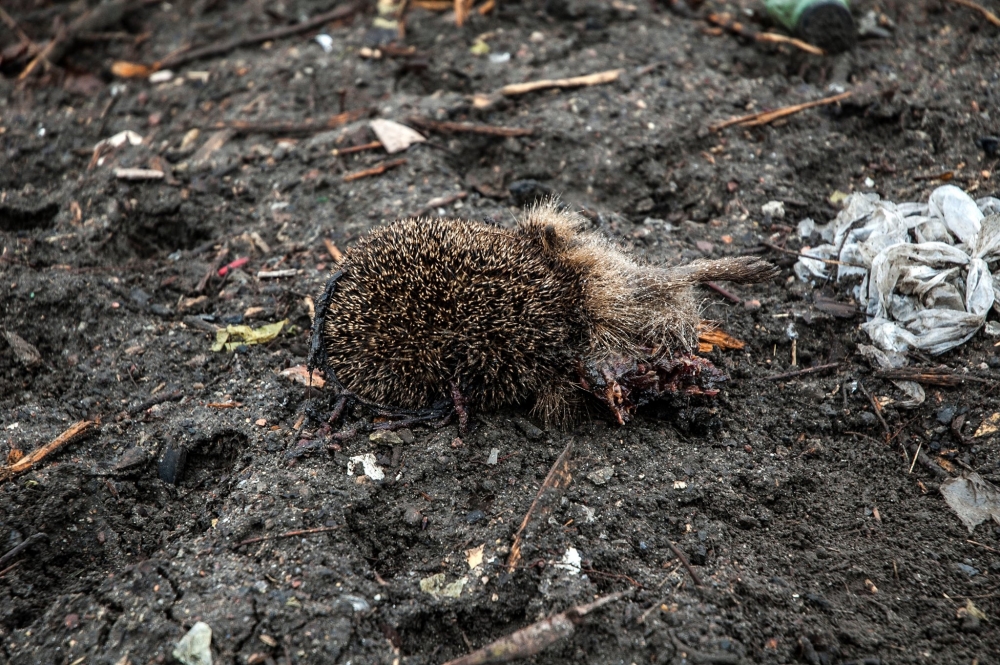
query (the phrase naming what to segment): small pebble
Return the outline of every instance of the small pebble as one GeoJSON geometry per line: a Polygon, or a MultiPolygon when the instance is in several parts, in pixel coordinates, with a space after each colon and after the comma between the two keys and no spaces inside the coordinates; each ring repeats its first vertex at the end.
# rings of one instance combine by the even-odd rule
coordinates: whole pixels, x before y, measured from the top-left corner
{"type": "Polygon", "coordinates": [[[955,563],[954,567],[956,571],[963,573],[971,577],[978,575],[980,571],[976,568],[967,564],[961,563],[955,563]]]}
{"type": "Polygon", "coordinates": [[[590,481],[599,486],[606,484],[614,474],[614,468],[609,466],[610,467],[604,467],[591,472],[586,476],[590,481]]]}
{"type": "Polygon", "coordinates": [[[542,430],[526,419],[520,418],[515,421],[517,426],[525,435],[529,440],[536,440],[542,438],[544,434],[543,430],[542,430]]]}
{"type": "Polygon", "coordinates": [[[467,514],[466,519],[469,524],[475,523],[485,518],[486,517],[485,513],[481,510],[473,510],[467,514]]]}
{"type": "Polygon", "coordinates": [[[955,406],[947,405],[938,410],[935,416],[938,422],[944,425],[949,425],[954,419],[956,412],[955,406]]]}
{"type": "Polygon", "coordinates": [[[404,522],[411,526],[420,526],[423,520],[423,516],[420,510],[412,506],[404,509],[403,518],[404,522]]]}
{"type": "Polygon", "coordinates": [[[392,445],[399,445],[404,443],[404,441],[396,432],[385,430],[381,430],[372,433],[369,437],[370,441],[392,445]]]}
{"type": "Polygon", "coordinates": [[[208,624],[201,622],[197,622],[192,627],[177,644],[172,653],[173,657],[184,665],[212,665],[211,645],[212,631],[208,624]]]}

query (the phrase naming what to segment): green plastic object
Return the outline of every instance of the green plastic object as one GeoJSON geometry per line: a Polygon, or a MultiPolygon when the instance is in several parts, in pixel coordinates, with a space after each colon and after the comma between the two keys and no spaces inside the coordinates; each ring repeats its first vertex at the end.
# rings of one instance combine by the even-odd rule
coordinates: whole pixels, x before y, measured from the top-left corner
{"type": "Polygon", "coordinates": [[[848,0],[764,0],[765,7],[772,18],[798,37],[831,53],[836,53],[852,49],[856,42],[856,28],[850,10],[848,0]]]}

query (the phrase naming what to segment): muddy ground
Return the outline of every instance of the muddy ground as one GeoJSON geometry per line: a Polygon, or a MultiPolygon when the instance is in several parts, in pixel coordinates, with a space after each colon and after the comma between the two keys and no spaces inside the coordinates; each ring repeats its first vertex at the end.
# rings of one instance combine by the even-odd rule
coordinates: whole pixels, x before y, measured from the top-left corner
{"type": "MultiPolygon", "coordinates": [[[[1000,529],[985,523],[970,536],[939,495],[941,480],[964,465],[1000,480],[998,436],[971,437],[998,405],[995,382],[928,388],[928,401],[914,410],[886,405],[879,420],[868,398],[902,397],[856,351],[865,339],[846,289],[795,281],[792,260],[762,245],[803,246],[792,227],[805,216],[824,222],[836,215],[833,192],[874,191],[892,200],[924,200],[946,170],[975,197],[997,194],[996,161],[976,140],[1000,132],[998,31],[969,9],[940,1],[856,3],[855,16],[881,12],[889,37],[864,39],[852,53],[824,58],[711,33],[705,12],[743,7],[712,2],[688,15],[645,3],[500,1],[496,11],[455,28],[452,15],[417,9],[408,14],[405,42],[416,54],[362,58],[374,8],[323,28],[333,39],[329,54],[307,32],[188,63],[166,82],[111,77],[114,60],[151,63],[187,44],[202,45],[293,23],[333,7],[323,2],[183,2],[139,5],[101,33],[121,33],[77,42],[58,68],[17,84],[24,57],[0,62],[0,324],[38,349],[36,364],[0,340],[0,453],[31,452],[81,420],[100,420],[99,429],[0,488],[0,555],[42,533],[0,568],[0,663],[169,663],[174,644],[199,619],[212,627],[214,657],[221,663],[442,663],[558,611],[625,589],[632,595],[583,618],[575,633],[534,657],[537,663],[991,663],[1000,651],[1000,529]],[[310,308],[333,264],[325,239],[344,250],[368,229],[398,216],[425,212],[511,221],[525,201],[549,189],[588,214],[596,226],[649,261],[672,264],[697,257],[763,253],[783,268],[772,284],[731,288],[740,305],[705,289],[705,313],[747,346],[708,354],[732,379],[716,401],[673,400],[645,408],[624,428],[594,417],[565,432],[531,423],[527,407],[474,415],[471,435],[414,426],[398,443],[357,434],[334,451],[291,457],[331,409],[330,395],[277,373],[306,362],[310,308]],[[525,138],[430,132],[427,141],[391,158],[379,150],[334,154],[372,141],[366,117],[472,122],[534,130],[525,138]],[[549,469],[571,439],[573,482],[529,530],[522,565],[511,575],[503,570],[514,534],[549,469]],[[595,87],[530,93],[475,107],[472,96],[525,80],[579,75],[623,67],[619,80],[595,87]],[[817,99],[848,89],[853,97],[758,128],[709,131],[709,124],[740,114],[817,99]],[[218,326],[286,321],[276,340],[230,352],[210,350],[218,326]],[[798,329],[797,368],[840,362],[837,368],[780,381],[766,378],[792,369],[788,323],[798,329]],[[232,131],[208,151],[216,122],[290,123],[285,131],[232,131]],[[347,474],[348,458],[372,452],[387,472],[383,482],[347,474]],[[95,143],[125,130],[143,138],[92,160],[95,143]],[[362,117],[330,131],[294,131],[346,110],[362,117]],[[163,181],[127,181],[114,177],[122,167],[165,169],[163,181]],[[379,175],[346,182],[343,176],[401,156],[407,162],[379,175]],[[419,583],[437,574],[460,595],[430,594],[419,583]],[[704,586],[696,587],[669,544],[686,554],[704,586]],[[581,555],[581,572],[557,566],[571,547],[581,555]],[[784,220],[760,212],[768,201],[784,202],[784,220]],[[469,51],[479,35],[499,61],[469,51]],[[250,260],[221,278],[216,269],[243,256],[250,260]],[[467,551],[483,546],[483,562],[470,571],[467,551]],[[259,279],[261,271],[296,270],[295,277],[259,279]],[[910,465],[917,444],[931,463],[910,465]],[[969,600],[988,617],[962,616],[969,600]]],[[[990,379],[999,367],[994,341],[981,333],[955,352],[913,361],[990,379]]],[[[24,0],[4,5],[34,41],[49,39],[56,16],[71,20],[84,6],[24,0]]],[[[346,423],[370,423],[370,414],[355,409],[346,423]]],[[[5,49],[18,39],[0,26],[5,49]]]]}

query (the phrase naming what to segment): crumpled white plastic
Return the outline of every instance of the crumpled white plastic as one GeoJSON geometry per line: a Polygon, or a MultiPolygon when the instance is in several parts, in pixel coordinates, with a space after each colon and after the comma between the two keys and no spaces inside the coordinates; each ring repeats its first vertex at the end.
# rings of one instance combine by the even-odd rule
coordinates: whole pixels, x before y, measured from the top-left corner
{"type": "Polygon", "coordinates": [[[831,223],[822,227],[807,219],[799,223],[799,235],[806,236],[818,231],[826,244],[803,250],[811,256],[840,261],[834,276],[831,264],[808,258],[799,259],[795,267],[796,276],[803,281],[859,276],[863,279],[853,295],[866,310],[868,321],[861,326],[876,346],[886,351],[903,352],[912,348],[938,355],[966,342],[984,325],[991,306],[1000,313],[1000,275],[994,275],[989,264],[1000,259],[1000,199],[990,197],[974,200],[958,186],[946,185],[933,190],[927,204],[882,202],[877,194],[852,194],[845,200],[845,207],[831,223]]]}

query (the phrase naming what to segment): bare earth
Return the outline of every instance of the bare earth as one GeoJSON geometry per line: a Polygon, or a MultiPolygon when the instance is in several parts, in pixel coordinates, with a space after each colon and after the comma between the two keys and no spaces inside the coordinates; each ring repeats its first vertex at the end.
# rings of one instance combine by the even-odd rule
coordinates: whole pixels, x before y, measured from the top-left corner
{"type": "MultiPolygon", "coordinates": [[[[995,483],[1000,477],[998,435],[971,436],[997,408],[997,341],[981,333],[954,352],[913,362],[989,380],[927,389],[929,399],[915,410],[886,405],[877,416],[869,398],[901,397],[855,350],[866,339],[847,288],[804,285],[792,277],[793,258],[761,243],[801,249],[794,225],[805,216],[825,223],[837,213],[833,192],[874,191],[893,201],[924,200],[945,171],[976,197],[997,194],[996,161],[976,141],[998,132],[999,31],[972,10],[941,0],[855,2],[856,18],[875,8],[896,24],[890,38],[862,40],[853,53],[825,58],[710,33],[706,11],[743,11],[736,3],[711,2],[689,17],[652,5],[572,0],[520,4],[501,0],[496,10],[456,28],[452,16],[416,8],[408,14],[405,43],[417,53],[359,58],[374,9],[322,28],[333,40],[329,54],[306,32],[187,63],[166,82],[111,77],[114,60],[151,63],[188,43],[198,46],[287,25],[335,7],[313,0],[276,3],[184,2],[141,5],[102,31],[129,35],[77,42],[58,69],[16,84],[26,59],[0,63],[0,326],[38,349],[37,364],[0,340],[0,454],[34,451],[80,420],[101,420],[95,431],[0,486],[0,555],[44,532],[0,567],[0,663],[168,663],[177,640],[199,619],[210,625],[216,663],[443,663],[554,613],[624,589],[632,594],[584,617],[573,633],[533,658],[536,663],[990,663],[1000,651],[1000,529],[986,522],[970,535],[937,492],[942,480],[968,466],[995,483]],[[756,252],[780,264],[783,275],[767,285],[727,287],[741,304],[704,289],[704,313],[747,347],[707,354],[732,377],[717,400],[664,400],[620,428],[599,411],[570,431],[540,430],[524,408],[473,415],[474,432],[414,427],[401,444],[355,437],[294,457],[333,408],[329,389],[309,389],[278,373],[307,361],[311,307],[333,265],[326,239],[342,251],[373,226],[417,212],[511,221],[522,203],[549,189],[589,216],[595,226],[654,264],[756,252]],[[374,140],[367,117],[479,123],[533,131],[519,138],[425,130],[428,141],[391,157],[379,149],[333,154],[374,140]],[[572,438],[571,483],[527,528],[520,567],[504,571],[513,537],[548,471],[572,438]],[[475,108],[472,99],[513,83],[620,69],[618,80],[593,87],[528,93],[475,108]],[[815,100],[844,91],[853,96],[758,128],[707,129],[732,116],[815,100]],[[216,326],[286,321],[277,339],[213,353],[216,326]],[[370,452],[385,471],[382,482],[347,474],[349,459],[370,452]],[[92,161],[95,144],[126,129],[143,138],[92,161]],[[120,180],[117,168],[163,169],[162,180],[120,180]],[[348,181],[344,176],[400,157],[406,161],[380,174],[348,181]],[[419,583],[438,573],[457,596],[428,593],[419,583]],[[773,382],[768,376],[830,363],[836,368],[773,382]],[[345,110],[358,118],[324,132],[314,126],[345,110]],[[669,544],[684,552],[704,586],[697,587],[669,544]],[[506,60],[470,53],[477,36],[506,60]],[[768,201],[784,201],[784,220],[760,213],[768,201]],[[580,553],[580,571],[560,565],[570,547],[580,553]],[[217,136],[216,122],[254,122],[217,136]],[[790,323],[798,332],[796,368],[791,366],[790,323]],[[220,277],[217,269],[243,256],[250,261],[220,277]],[[482,546],[482,563],[470,571],[468,551],[482,546]],[[261,279],[258,272],[283,270],[295,276],[261,279]],[[911,465],[918,444],[930,463],[911,465]],[[989,619],[967,615],[969,601],[989,619]]],[[[19,0],[4,7],[39,44],[51,36],[53,19],[82,9],[19,0]]],[[[371,422],[361,409],[346,413],[347,427],[371,422]]],[[[4,25],[0,47],[18,44],[4,25]]]]}

